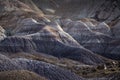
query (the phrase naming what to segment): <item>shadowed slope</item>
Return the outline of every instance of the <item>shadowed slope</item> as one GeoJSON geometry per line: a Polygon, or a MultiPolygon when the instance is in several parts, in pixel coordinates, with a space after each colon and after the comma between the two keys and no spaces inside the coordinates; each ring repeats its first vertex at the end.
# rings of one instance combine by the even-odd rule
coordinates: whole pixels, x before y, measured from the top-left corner
{"type": "MultiPolygon", "coordinates": [[[[106,57],[117,60],[120,60],[120,40],[115,40],[111,41],[108,45],[108,49],[107,47],[105,54],[106,52],[106,57]]],[[[105,55],[104,53],[103,55],[105,55]]]]}
{"type": "Polygon", "coordinates": [[[99,21],[103,21],[107,20],[110,21],[108,20],[112,21],[111,20],[119,19],[120,17],[119,12],[120,14],[120,1],[118,0],[100,0],[102,1],[96,0],[90,0],[92,1],[88,0],[60,0],[62,1],[54,0],[32,0],[39,8],[43,10],[44,13],[49,14],[53,14],[57,15],[61,17],[65,17],[74,19],[87,18],[93,18],[99,21]]]}

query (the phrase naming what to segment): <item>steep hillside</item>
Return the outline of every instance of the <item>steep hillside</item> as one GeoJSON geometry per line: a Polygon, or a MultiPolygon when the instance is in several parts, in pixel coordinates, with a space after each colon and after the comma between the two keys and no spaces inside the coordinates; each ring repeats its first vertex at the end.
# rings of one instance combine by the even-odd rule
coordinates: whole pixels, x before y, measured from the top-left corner
{"type": "Polygon", "coordinates": [[[17,0],[3,0],[5,1],[1,0],[0,1],[0,7],[1,5],[0,10],[0,24],[3,28],[8,30],[9,31],[10,31],[17,26],[17,21],[21,20],[22,19],[30,17],[31,18],[32,17],[38,19],[36,20],[44,21],[42,20],[47,21],[46,18],[43,17],[43,13],[41,12],[36,11],[35,9],[31,9],[33,8],[31,4],[31,7],[28,6],[28,5],[21,2],[17,0]]]}
{"type": "Polygon", "coordinates": [[[0,80],[58,80],[119,80],[120,64],[120,13],[120,0],[0,0],[0,80]]]}
{"type": "Polygon", "coordinates": [[[75,40],[68,34],[62,30],[62,27],[59,31],[60,26],[49,26],[41,24],[38,22],[32,19],[22,20],[19,24],[18,28],[14,30],[15,34],[15,35],[6,38],[0,42],[0,51],[3,52],[14,52],[12,53],[21,52],[40,52],[55,56],[60,58],[64,57],[69,58],[75,60],[77,60],[84,63],[89,64],[103,63],[104,61],[102,57],[98,56],[94,54],[90,51],[84,48],[75,40]],[[23,24],[21,23],[24,22],[23,24]]]}

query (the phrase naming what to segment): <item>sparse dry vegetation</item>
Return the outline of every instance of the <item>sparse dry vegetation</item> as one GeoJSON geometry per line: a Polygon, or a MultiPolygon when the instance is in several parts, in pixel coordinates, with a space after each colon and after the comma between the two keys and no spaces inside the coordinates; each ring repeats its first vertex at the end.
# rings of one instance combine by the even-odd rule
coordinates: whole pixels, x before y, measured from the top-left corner
{"type": "Polygon", "coordinates": [[[10,71],[0,72],[0,80],[47,80],[49,79],[45,79],[44,77],[42,77],[35,73],[29,71],[21,70],[19,71],[10,71]]]}

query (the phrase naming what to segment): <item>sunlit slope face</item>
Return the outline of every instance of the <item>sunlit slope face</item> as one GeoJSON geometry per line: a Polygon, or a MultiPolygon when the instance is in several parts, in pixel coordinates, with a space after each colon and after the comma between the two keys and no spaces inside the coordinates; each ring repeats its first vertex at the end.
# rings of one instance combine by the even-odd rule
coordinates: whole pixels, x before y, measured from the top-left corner
{"type": "Polygon", "coordinates": [[[39,8],[43,10],[44,13],[55,14],[59,16],[74,18],[77,19],[75,18],[79,19],[80,18],[91,17],[95,18],[95,19],[100,21],[107,20],[112,20],[116,19],[119,15],[120,11],[120,4],[119,6],[120,1],[118,0],[64,0],[60,1],[56,0],[32,0],[39,8]]]}
{"type": "Polygon", "coordinates": [[[6,11],[8,12],[16,10],[31,10],[30,7],[21,2],[17,0],[0,0],[0,7],[1,5],[0,10],[1,12],[0,13],[2,13],[6,11]]]}
{"type": "Polygon", "coordinates": [[[41,10],[37,8],[34,4],[34,2],[33,4],[30,0],[28,1],[26,0],[26,2],[22,2],[18,0],[0,0],[0,26],[4,27],[3,28],[8,30],[9,28],[11,30],[17,26],[17,21],[21,20],[22,19],[30,17],[34,18],[38,20],[45,20],[44,16],[43,18],[44,15],[41,10]]]}

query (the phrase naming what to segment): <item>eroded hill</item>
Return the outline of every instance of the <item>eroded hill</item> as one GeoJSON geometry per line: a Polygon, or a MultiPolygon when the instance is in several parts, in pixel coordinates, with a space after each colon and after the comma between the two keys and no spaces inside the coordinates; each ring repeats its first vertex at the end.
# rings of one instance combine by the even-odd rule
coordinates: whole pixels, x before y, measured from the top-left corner
{"type": "Polygon", "coordinates": [[[5,78],[3,79],[10,80],[13,78],[16,80],[18,79],[23,80],[23,79],[30,80],[30,76],[32,80],[78,80],[107,80],[111,79],[115,80],[119,80],[119,75],[120,67],[119,63],[120,57],[119,49],[120,51],[120,38],[119,34],[120,34],[119,28],[120,24],[119,16],[120,9],[119,0],[101,0],[103,1],[95,0],[60,0],[62,1],[54,0],[0,0],[0,79],[5,78]],[[22,76],[23,78],[18,77],[22,76]]]}

